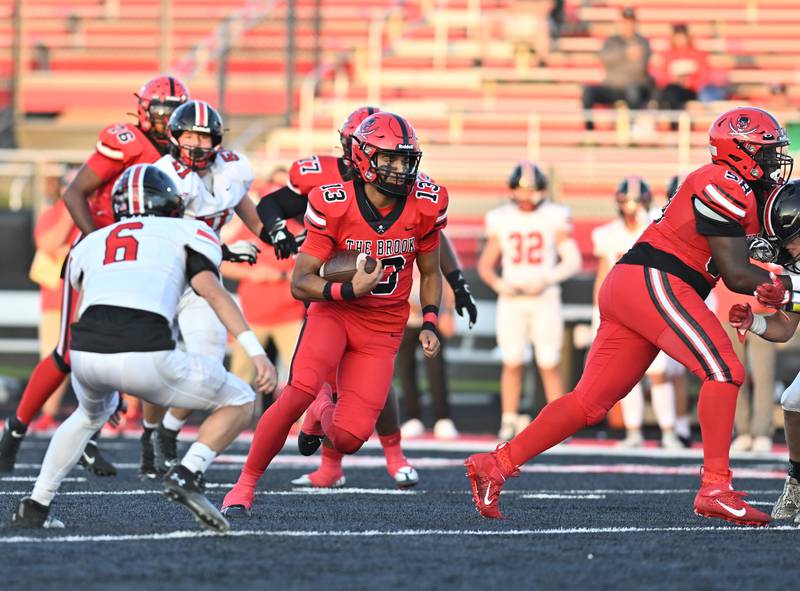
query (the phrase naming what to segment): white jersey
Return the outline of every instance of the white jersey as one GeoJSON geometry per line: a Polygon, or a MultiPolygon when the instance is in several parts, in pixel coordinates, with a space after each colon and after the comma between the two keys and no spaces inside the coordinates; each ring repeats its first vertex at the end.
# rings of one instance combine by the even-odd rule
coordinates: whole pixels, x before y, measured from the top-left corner
{"type": "Polygon", "coordinates": [[[545,200],[534,211],[524,211],[511,203],[491,210],[486,214],[485,221],[487,237],[496,237],[500,244],[501,250],[502,279],[513,287],[522,288],[530,284],[533,279],[538,277],[547,278],[558,263],[557,240],[558,233],[571,232],[571,214],[568,207],[545,200]]]}
{"type": "Polygon", "coordinates": [[[164,156],[154,164],[168,174],[176,184],[185,201],[185,217],[203,221],[219,234],[220,230],[232,217],[235,209],[246,195],[253,181],[253,171],[248,159],[242,154],[225,150],[221,150],[215,157],[207,175],[203,177],[169,155],[164,156]]]}
{"type": "Polygon", "coordinates": [[[653,209],[648,212],[640,211],[635,228],[628,228],[625,224],[623,219],[619,217],[604,225],[595,228],[591,234],[594,255],[606,262],[608,267],[613,266],[633,245],[650,223],[661,215],[661,209],[653,209]]]}
{"type": "Polygon", "coordinates": [[[187,247],[201,254],[218,267],[221,262],[221,246],[218,238],[204,223],[194,220],[144,216],[128,218],[92,232],[73,248],[70,254],[70,283],[77,289],[83,288],[81,315],[89,306],[104,305],[148,311],[162,316],[172,323],[179,300],[187,285],[187,247]]]}

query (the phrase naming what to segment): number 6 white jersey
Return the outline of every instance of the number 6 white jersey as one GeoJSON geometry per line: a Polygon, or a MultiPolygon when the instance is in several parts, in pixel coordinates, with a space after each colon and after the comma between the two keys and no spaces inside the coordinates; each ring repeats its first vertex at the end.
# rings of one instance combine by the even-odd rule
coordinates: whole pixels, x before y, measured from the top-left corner
{"type": "Polygon", "coordinates": [[[202,222],[195,220],[145,216],[128,218],[92,232],[72,249],[69,282],[77,289],[84,288],[80,314],[92,305],[103,305],[148,311],[162,316],[172,323],[179,300],[187,285],[187,248],[201,254],[218,267],[221,262],[221,247],[217,236],[202,222]]]}
{"type": "Polygon", "coordinates": [[[568,207],[548,201],[543,201],[534,211],[524,211],[512,203],[490,210],[485,217],[486,236],[497,238],[501,248],[502,279],[513,287],[523,288],[537,278],[546,279],[558,262],[558,254],[556,240],[559,233],[567,232],[571,234],[571,214],[568,207]]]}
{"type": "Polygon", "coordinates": [[[203,177],[169,155],[164,156],[155,163],[158,168],[167,173],[177,186],[185,201],[185,217],[203,221],[217,233],[232,217],[235,209],[246,195],[253,181],[253,171],[248,159],[243,154],[220,149],[209,169],[209,173],[203,177]]]}

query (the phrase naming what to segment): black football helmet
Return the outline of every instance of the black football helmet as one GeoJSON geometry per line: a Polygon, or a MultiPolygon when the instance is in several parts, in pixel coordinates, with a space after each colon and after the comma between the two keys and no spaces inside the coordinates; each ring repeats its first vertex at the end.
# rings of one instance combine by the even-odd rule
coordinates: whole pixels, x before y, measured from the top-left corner
{"type": "Polygon", "coordinates": [[[527,211],[535,209],[546,197],[545,192],[548,187],[548,181],[547,177],[537,165],[530,161],[520,161],[513,168],[508,180],[508,185],[512,192],[512,201],[521,209],[527,211]],[[517,198],[514,193],[519,189],[526,189],[540,193],[531,200],[527,200],[523,198],[517,198]]]}
{"type": "Polygon", "coordinates": [[[173,157],[195,171],[207,169],[212,163],[221,146],[224,132],[223,121],[219,112],[204,101],[193,100],[187,102],[176,109],[170,117],[168,125],[170,140],[170,152],[173,157]],[[211,148],[204,148],[196,147],[188,149],[188,156],[184,154],[180,144],[180,136],[188,131],[210,135],[212,142],[211,148]]]}
{"type": "Polygon", "coordinates": [[[111,196],[113,213],[116,221],[129,217],[138,216],[181,217],[184,213],[184,202],[175,184],[167,174],[155,166],[148,164],[137,164],[127,169],[122,173],[113,186],[111,196]]]}
{"type": "Polygon", "coordinates": [[[648,183],[641,176],[632,175],[624,178],[618,185],[615,193],[615,197],[620,215],[633,214],[640,204],[646,211],[650,208],[652,201],[652,193],[648,183]]]}
{"type": "Polygon", "coordinates": [[[681,185],[685,177],[678,175],[673,175],[666,187],[666,201],[668,202],[674,197],[681,185]]]}
{"type": "Polygon", "coordinates": [[[768,198],[764,208],[763,220],[764,236],[778,248],[778,255],[775,262],[793,273],[800,273],[800,255],[794,257],[784,247],[800,235],[800,178],[777,187],[768,198]]]}

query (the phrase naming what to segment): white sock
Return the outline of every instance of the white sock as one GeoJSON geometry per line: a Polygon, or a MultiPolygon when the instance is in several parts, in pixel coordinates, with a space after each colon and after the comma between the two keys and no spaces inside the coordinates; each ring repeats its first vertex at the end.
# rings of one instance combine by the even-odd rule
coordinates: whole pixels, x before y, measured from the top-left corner
{"type": "Polygon", "coordinates": [[[640,430],[643,423],[644,415],[644,398],[641,384],[637,383],[633,388],[628,395],[623,398],[621,402],[623,421],[625,428],[629,430],[640,430]]]}
{"type": "Polygon", "coordinates": [[[675,423],[675,431],[677,435],[681,437],[688,438],[691,436],[691,430],[690,419],[689,415],[683,415],[676,418],[675,423]]]}
{"type": "Polygon", "coordinates": [[[651,384],[651,398],[654,412],[659,426],[662,430],[674,428],[676,419],[675,406],[675,394],[673,385],[669,382],[659,384],[651,384]]]}
{"type": "Polygon", "coordinates": [[[167,429],[174,431],[180,431],[187,419],[179,419],[174,416],[169,410],[162,419],[162,425],[167,429]]]}
{"type": "Polygon", "coordinates": [[[519,415],[515,412],[503,412],[502,414],[501,421],[503,424],[514,423],[517,421],[519,415]]]}
{"type": "Polygon", "coordinates": [[[55,496],[63,480],[76,465],[93,434],[97,431],[98,427],[80,407],[69,418],[60,425],[53,435],[42,463],[42,468],[34,486],[31,498],[42,505],[49,506],[55,496]]]}
{"type": "Polygon", "coordinates": [[[200,472],[204,474],[217,455],[214,451],[204,444],[199,442],[195,442],[191,446],[180,463],[187,468],[193,473],[200,472]]]}
{"type": "Polygon", "coordinates": [[[150,422],[146,420],[143,419],[142,424],[144,429],[152,429],[150,430],[156,429],[159,425],[159,423],[155,422],[150,422]]]}

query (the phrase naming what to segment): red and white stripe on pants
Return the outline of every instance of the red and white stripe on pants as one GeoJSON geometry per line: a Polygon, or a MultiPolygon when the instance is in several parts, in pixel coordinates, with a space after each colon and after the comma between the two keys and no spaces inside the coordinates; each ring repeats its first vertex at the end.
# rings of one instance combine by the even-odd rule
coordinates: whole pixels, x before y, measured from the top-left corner
{"type": "Polygon", "coordinates": [[[660,349],[685,366],[703,381],[725,382],[740,385],[744,379],[744,369],[734,352],[732,344],[719,321],[696,291],[680,278],[660,270],[643,266],[618,264],[609,273],[600,290],[599,301],[601,321],[597,336],[591,348],[582,377],[573,392],[578,396],[590,424],[599,422],[616,402],[625,396],[642,377],[660,349]]]}

